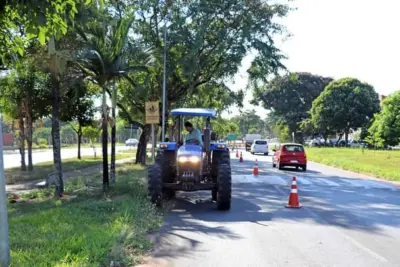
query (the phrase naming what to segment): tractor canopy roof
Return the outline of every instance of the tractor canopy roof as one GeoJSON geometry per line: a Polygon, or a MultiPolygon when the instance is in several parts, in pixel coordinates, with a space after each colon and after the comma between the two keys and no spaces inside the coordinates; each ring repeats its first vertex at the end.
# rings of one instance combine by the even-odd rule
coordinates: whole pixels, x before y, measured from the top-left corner
{"type": "Polygon", "coordinates": [[[208,117],[216,117],[216,110],[203,108],[179,108],[171,111],[171,115],[174,116],[187,116],[208,117]]]}

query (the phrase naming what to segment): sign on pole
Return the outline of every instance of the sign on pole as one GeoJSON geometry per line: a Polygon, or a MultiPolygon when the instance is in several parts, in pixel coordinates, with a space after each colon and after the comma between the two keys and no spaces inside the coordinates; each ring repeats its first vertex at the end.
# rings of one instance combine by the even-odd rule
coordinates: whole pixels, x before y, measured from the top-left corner
{"type": "Polygon", "coordinates": [[[147,102],[145,103],[146,119],[146,124],[159,124],[160,120],[159,102],[157,101],[153,101],[151,102],[147,102]]]}
{"type": "Polygon", "coordinates": [[[235,133],[231,133],[227,135],[227,139],[230,141],[236,140],[237,138],[237,134],[235,133]]]}
{"type": "Polygon", "coordinates": [[[159,103],[158,101],[150,101],[152,102],[147,102],[145,103],[146,119],[146,124],[151,124],[152,140],[152,158],[154,163],[155,155],[155,148],[156,144],[155,139],[155,129],[154,124],[159,124],[160,120],[160,116],[159,103]]]}

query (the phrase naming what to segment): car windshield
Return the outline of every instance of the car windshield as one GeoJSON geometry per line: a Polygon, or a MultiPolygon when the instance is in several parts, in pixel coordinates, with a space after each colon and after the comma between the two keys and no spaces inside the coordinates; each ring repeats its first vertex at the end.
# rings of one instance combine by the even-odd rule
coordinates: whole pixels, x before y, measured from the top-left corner
{"type": "Polygon", "coordinates": [[[255,144],[258,145],[265,145],[268,143],[266,141],[262,140],[259,140],[255,141],[255,144]]]}
{"type": "Polygon", "coordinates": [[[285,145],[283,148],[284,151],[295,152],[304,152],[304,150],[303,146],[297,145],[285,145]]]}

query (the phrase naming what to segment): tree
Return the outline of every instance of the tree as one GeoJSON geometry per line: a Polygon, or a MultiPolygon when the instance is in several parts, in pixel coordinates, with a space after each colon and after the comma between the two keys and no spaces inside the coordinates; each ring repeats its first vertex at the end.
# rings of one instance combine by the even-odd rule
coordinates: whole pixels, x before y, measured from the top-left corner
{"type": "Polygon", "coordinates": [[[385,98],[382,104],[382,109],[380,113],[375,116],[372,124],[368,131],[369,131],[369,139],[373,144],[377,143],[381,145],[384,143],[388,145],[395,145],[399,144],[400,140],[400,90],[399,90],[385,98]]]}
{"type": "Polygon", "coordinates": [[[344,78],[339,80],[331,82],[324,90],[319,97],[314,100],[311,110],[312,122],[315,127],[319,129],[328,129],[344,133],[346,144],[348,141],[348,135],[351,128],[355,129],[363,126],[368,123],[375,113],[379,111],[379,100],[378,95],[372,86],[366,83],[363,83],[356,79],[352,78],[344,78]]]}
{"type": "Polygon", "coordinates": [[[72,75],[67,75],[63,78],[66,89],[67,87],[67,92],[63,95],[61,105],[61,120],[65,122],[70,121],[70,125],[73,131],[77,134],[78,148],[78,153],[77,158],[81,160],[81,147],[83,132],[83,127],[88,126],[92,124],[95,111],[94,103],[92,98],[95,92],[89,90],[89,86],[87,82],[85,82],[82,75],[78,75],[72,72],[72,75]],[[66,81],[71,81],[72,79],[72,83],[66,81]]]}
{"type": "Polygon", "coordinates": [[[281,143],[286,142],[292,141],[292,138],[289,129],[288,125],[283,121],[281,120],[279,120],[275,125],[273,129],[274,135],[277,136],[281,143]]]}
{"type": "Polygon", "coordinates": [[[27,169],[25,159],[25,142],[26,138],[25,134],[24,115],[21,108],[23,100],[23,93],[17,85],[17,76],[15,72],[9,75],[0,80],[0,85],[2,89],[0,92],[0,101],[3,112],[12,118],[18,120],[18,137],[17,137],[21,159],[21,170],[26,171],[27,169]]]}
{"type": "MultiPolygon", "coordinates": [[[[167,60],[166,106],[167,114],[175,107],[183,107],[192,102],[195,94],[202,85],[217,87],[228,91],[225,81],[237,73],[244,57],[252,50],[258,52],[252,66],[257,67],[267,75],[284,67],[280,62],[283,57],[273,41],[273,35],[283,33],[284,29],[279,24],[272,22],[275,17],[284,17],[291,9],[285,4],[273,4],[261,0],[240,2],[228,0],[220,1],[171,1],[169,7],[159,5],[159,0],[139,1],[138,19],[134,25],[137,40],[144,43],[145,47],[149,47],[155,61],[149,79],[135,79],[144,90],[140,93],[132,92],[130,99],[134,98],[135,100],[123,105],[126,111],[123,116],[132,116],[138,113],[144,114],[144,102],[151,96],[161,96],[163,59],[162,54],[164,45],[163,36],[163,31],[160,27],[160,22],[164,20],[168,12],[171,19],[167,26],[168,35],[166,56],[167,60]]],[[[138,150],[137,159],[143,159],[141,153],[149,136],[141,136],[138,150]]],[[[149,135],[149,129],[145,127],[141,135],[149,135]]],[[[167,116],[161,120],[169,121],[167,116]]],[[[213,89],[209,95],[213,96],[213,89]]]]}
{"type": "Polygon", "coordinates": [[[95,157],[96,157],[96,153],[95,144],[100,136],[100,127],[90,126],[85,126],[87,127],[83,127],[82,132],[83,137],[88,138],[91,146],[93,148],[94,156],[95,157]]]}
{"type": "Polygon", "coordinates": [[[22,56],[26,47],[26,43],[36,38],[41,45],[45,45],[48,39],[52,37],[59,37],[65,35],[70,25],[70,21],[74,19],[80,7],[90,5],[94,2],[104,4],[103,0],[98,1],[84,0],[65,0],[61,1],[55,0],[26,0],[24,1],[16,0],[1,1],[0,8],[0,40],[0,65],[6,65],[10,59],[15,59],[17,55],[22,56]]]}
{"type": "Polygon", "coordinates": [[[265,135],[264,128],[265,130],[265,122],[256,114],[255,110],[247,110],[243,112],[238,116],[234,117],[230,120],[233,122],[238,126],[239,130],[239,132],[243,135],[250,133],[258,133],[264,135],[265,135]]]}
{"type": "Polygon", "coordinates": [[[46,84],[48,76],[36,69],[35,65],[29,58],[15,65],[15,69],[9,73],[6,77],[2,79],[2,92],[0,93],[1,101],[6,113],[14,119],[19,121],[18,125],[19,131],[19,140],[21,159],[21,169],[26,171],[25,160],[25,142],[27,143],[28,149],[28,170],[33,170],[32,157],[33,131],[33,122],[37,119],[48,114],[42,103],[47,101],[47,89],[46,84]]]}
{"type": "MultiPolygon", "coordinates": [[[[16,55],[23,55],[26,40],[37,37],[39,41],[42,45],[46,43],[47,37],[56,38],[67,33],[68,25],[67,20],[74,17],[77,12],[76,3],[88,3],[92,1],[76,0],[67,0],[63,1],[49,0],[38,1],[30,0],[25,1],[9,0],[1,2],[0,9],[0,69],[4,69],[9,65],[10,59],[15,59],[16,55]],[[26,29],[26,36],[19,31],[24,28],[26,29]]],[[[4,171],[1,169],[0,176],[1,191],[0,198],[0,205],[1,213],[0,218],[1,222],[0,233],[0,265],[5,266],[9,265],[8,225],[7,220],[6,203],[4,197],[4,171]]],[[[61,181],[61,189],[63,189],[62,182],[61,163],[57,167],[61,181]]],[[[52,62],[56,63],[54,56],[52,62]]],[[[57,95],[53,98],[58,99],[57,95]]],[[[54,153],[55,158],[58,155],[54,153]]],[[[55,131],[60,129],[54,128],[55,131]]],[[[54,112],[53,115],[58,115],[54,112]]]]}
{"type": "Polygon", "coordinates": [[[102,136],[103,168],[103,185],[104,191],[107,191],[109,186],[108,161],[108,122],[112,127],[112,141],[111,170],[110,174],[112,183],[115,181],[115,158],[116,116],[115,112],[117,97],[116,84],[119,80],[123,80],[127,81],[133,85],[137,84],[129,77],[129,73],[136,70],[142,66],[133,65],[129,64],[128,57],[129,53],[135,54],[136,48],[129,41],[129,32],[134,19],[133,11],[117,18],[112,18],[102,10],[93,10],[95,16],[93,20],[81,25],[77,25],[77,31],[82,39],[86,46],[80,55],[76,65],[102,89],[102,97],[103,101],[102,106],[103,125],[102,136]],[[106,104],[107,94],[112,95],[112,118],[108,118],[109,109],[106,104]]]}
{"type": "MultiPolygon", "coordinates": [[[[275,115],[279,117],[286,123],[289,128],[289,132],[296,132],[300,129],[299,124],[310,116],[308,112],[311,109],[312,103],[332,80],[331,78],[324,77],[303,72],[298,72],[276,77],[263,86],[252,84],[253,94],[255,97],[253,101],[255,103],[262,103],[263,107],[268,110],[273,111],[275,115]]],[[[300,136],[299,142],[302,142],[302,137],[300,136]]]]}

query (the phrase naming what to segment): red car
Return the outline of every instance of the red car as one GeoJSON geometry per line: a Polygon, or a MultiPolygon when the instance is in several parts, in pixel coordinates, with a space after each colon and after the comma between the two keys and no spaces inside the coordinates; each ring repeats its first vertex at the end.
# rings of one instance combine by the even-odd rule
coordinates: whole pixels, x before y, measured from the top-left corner
{"type": "Polygon", "coordinates": [[[304,148],[301,144],[289,143],[285,143],[287,144],[282,144],[277,147],[277,149],[272,149],[275,153],[273,157],[272,162],[273,167],[279,166],[277,167],[282,170],[284,166],[292,166],[297,168],[301,167],[304,172],[307,168],[307,161],[306,154],[304,148]]]}

